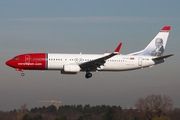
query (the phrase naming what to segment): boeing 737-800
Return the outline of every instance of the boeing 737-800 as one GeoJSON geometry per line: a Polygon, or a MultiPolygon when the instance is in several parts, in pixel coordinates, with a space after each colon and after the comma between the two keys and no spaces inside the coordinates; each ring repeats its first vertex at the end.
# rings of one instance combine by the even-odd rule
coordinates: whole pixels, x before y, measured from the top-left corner
{"type": "Polygon", "coordinates": [[[24,76],[24,70],[56,70],[61,71],[62,74],[76,74],[79,72],[86,72],[85,77],[89,78],[93,77],[91,72],[96,71],[125,71],[139,69],[153,66],[157,64],[164,63],[165,59],[173,55],[174,54],[164,55],[163,55],[166,45],[168,39],[169,33],[171,27],[169,26],[164,26],[160,31],[148,45],[143,50],[129,54],[125,55],[118,55],[122,45],[122,43],[120,43],[114,51],[115,52],[110,53],[98,54],[69,54],[47,53],[30,53],[18,55],[11,59],[6,62],[6,65],[16,69],[18,71],[22,71],[21,75],[24,76]]]}

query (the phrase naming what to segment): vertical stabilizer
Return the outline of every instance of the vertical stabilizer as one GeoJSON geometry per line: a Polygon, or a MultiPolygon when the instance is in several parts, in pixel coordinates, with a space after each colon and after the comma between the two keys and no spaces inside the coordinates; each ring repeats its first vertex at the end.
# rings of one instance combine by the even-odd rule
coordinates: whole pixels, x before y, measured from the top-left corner
{"type": "Polygon", "coordinates": [[[153,56],[162,56],[164,52],[168,38],[169,34],[169,32],[171,28],[170,26],[164,26],[161,30],[154,38],[145,48],[145,49],[142,50],[134,53],[128,54],[131,55],[138,55],[153,56]]]}

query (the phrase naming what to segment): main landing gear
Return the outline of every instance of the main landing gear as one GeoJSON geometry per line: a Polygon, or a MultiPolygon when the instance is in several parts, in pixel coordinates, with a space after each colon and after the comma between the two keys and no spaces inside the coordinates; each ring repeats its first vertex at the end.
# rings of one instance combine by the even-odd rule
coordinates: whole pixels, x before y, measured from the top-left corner
{"type": "Polygon", "coordinates": [[[92,73],[91,73],[88,71],[87,70],[85,76],[87,79],[92,77],[92,73]]]}

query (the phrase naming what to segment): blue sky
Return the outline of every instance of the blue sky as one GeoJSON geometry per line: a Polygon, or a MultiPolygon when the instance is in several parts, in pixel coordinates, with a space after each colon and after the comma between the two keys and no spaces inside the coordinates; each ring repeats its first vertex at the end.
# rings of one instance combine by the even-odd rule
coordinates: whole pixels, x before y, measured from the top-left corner
{"type": "Polygon", "coordinates": [[[1,76],[0,93],[1,97],[0,100],[1,110],[8,110],[17,109],[25,102],[29,108],[45,105],[37,102],[38,100],[51,99],[62,100],[62,104],[82,104],[99,105],[103,104],[110,105],[119,105],[125,108],[128,105],[134,107],[134,104],[138,98],[145,97],[150,94],[160,94],[170,96],[174,102],[174,107],[180,107],[180,97],[178,93],[180,84],[180,77],[179,73],[180,69],[179,60],[180,60],[179,47],[180,15],[179,1],[160,0],[144,1],[138,0],[134,1],[116,0],[112,1],[106,0],[93,0],[89,1],[81,0],[76,1],[72,0],[67,1],[63,0],[37,0],[26,1],[22,0],[2,0],[0,3],[0,58],[0,72],[1,76]],[[25,71],[26,76],[21,77],[19,72],[17,72],[13,69],[6,66],[4,62],[18,54],[33,52],[45,52],[68,53],[103,53],[107,50],[112,52],[120,41],[123,43],[121,53],[126,54],[138,51],[144,48],[159,31],[164,25],[168,25],[172,26],[168,42],[166,47],[165,54],[174,53],[175,55],[162,64],[151,68],[127,72],[111,72],[93,73],[93,78],[87,81],[84,77],[84,72],[74,76],[61,75],[59,71],[43,71],[25,71]]]}

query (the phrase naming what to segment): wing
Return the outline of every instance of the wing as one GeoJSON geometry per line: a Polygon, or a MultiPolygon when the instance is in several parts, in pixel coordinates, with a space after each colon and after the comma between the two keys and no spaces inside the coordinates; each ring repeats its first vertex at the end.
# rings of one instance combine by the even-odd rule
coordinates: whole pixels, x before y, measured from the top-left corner
{"type": "Polygon", "coordinates": [[[95,59],[90,61],[79,64],[80,67],[82,71],[93,71],[97,70],[98,67],[99,69],[102,64],[103,66],[107,59],[108,59],[118,54],[122,45],[122,43],[120,43],[114,51],[114,52],[100,58],[95,59]]]}

